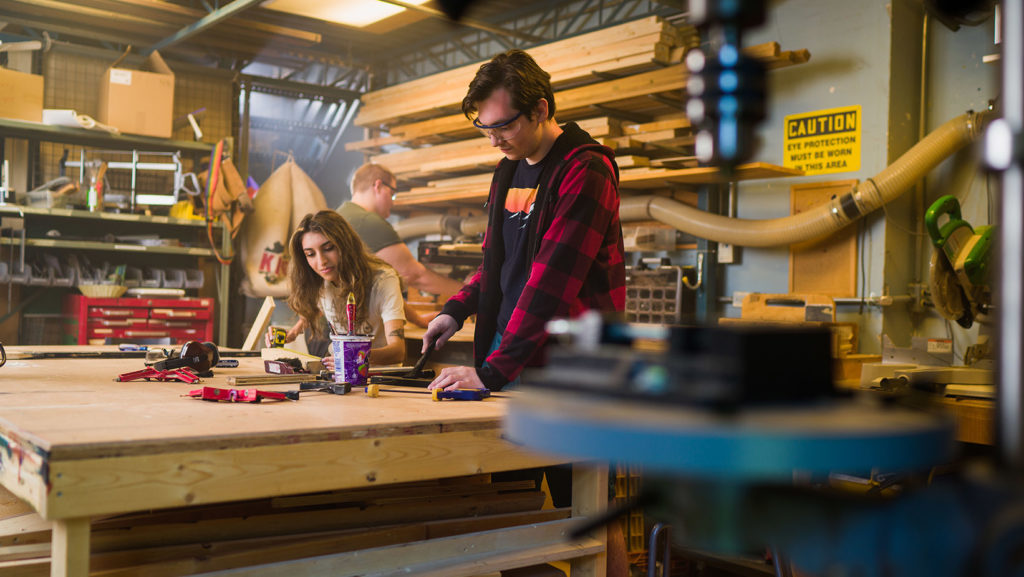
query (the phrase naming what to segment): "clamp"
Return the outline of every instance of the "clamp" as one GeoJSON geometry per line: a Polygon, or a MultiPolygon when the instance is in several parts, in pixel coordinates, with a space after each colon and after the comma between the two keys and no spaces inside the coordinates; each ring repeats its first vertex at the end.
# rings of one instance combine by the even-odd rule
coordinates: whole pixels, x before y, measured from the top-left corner
{"type": "Polygon", "coordinates": [[[332,381],[317,380],[313,381],[303,382],[299,384],[299,391],[314,391],[325,392],[337,395],[343,395],[351,392],[351,386],[348,382],[336,383],[332,381]]]}

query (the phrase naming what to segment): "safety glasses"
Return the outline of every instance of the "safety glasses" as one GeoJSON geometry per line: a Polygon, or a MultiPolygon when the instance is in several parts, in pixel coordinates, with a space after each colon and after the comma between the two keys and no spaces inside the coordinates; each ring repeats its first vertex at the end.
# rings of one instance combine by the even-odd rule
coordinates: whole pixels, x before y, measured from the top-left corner
{"type": "Polygon", "coordinates": [[[505,141],[514,138],[519,131],[522,125],[515,122],[524,114],[520,111],[513,117],[505,121],[489,125],[484,125],[480,123],[478,118],[473,118],[473,124],[484,136],[501,141],[505,141]]]}

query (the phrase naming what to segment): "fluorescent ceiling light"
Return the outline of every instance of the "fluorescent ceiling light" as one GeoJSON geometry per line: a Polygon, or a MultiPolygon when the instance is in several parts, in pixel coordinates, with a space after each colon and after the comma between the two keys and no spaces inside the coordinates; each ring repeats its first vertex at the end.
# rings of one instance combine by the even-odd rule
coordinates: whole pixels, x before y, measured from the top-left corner
{"type": "MultiPolygon", "coordinates": [[[[392,4],[376,0],[269,0],[261,5],[265,8],[328,21],[359,28],[367,26],[404,12],[405,8],[392,4]]],[[[424,4],[429,0],[404,0],[409,4],[420,5],[424,4]]]]}

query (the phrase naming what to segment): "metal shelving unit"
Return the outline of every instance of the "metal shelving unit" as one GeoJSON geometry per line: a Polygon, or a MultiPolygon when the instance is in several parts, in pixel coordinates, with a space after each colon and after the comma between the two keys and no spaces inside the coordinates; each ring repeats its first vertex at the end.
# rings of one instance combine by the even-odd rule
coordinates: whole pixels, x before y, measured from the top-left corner
{"type": "MultiPolygon", "coordinates": [[[[141,151],[179,151],[196,155],[208,154],[213,147],[209,143],[161,139],[136,135],[114,134],[70,127],[64,127],[0,118],[0,152],[4,138],[16,138],[40,142],[53,142],[91,147],[129,149],[141,151]]],[[[118,225],[147,224],[169,230],[175,237],[174,229],[195,233],[205,228],[205,221],[128,213],[95,212],[68,208],[41,208],[8,204],[0,206],[0,215],[24,217],[27,224],[34,219],[64,218],[77,220],[87,224],[95,220],[96,229],[108,232],[118,225]]],[[[212,248],[177,246],[151,246],[127,243],[53,238],[41,238],[37,235],[26,239],[25,247],[94,251],[119,254],[171,255],[210,258],[215,256],[212,248]]],[[[226,342],[227,333],[230,266],[222,264],[218,266],[217,291],[217,338],[219,342],[226,342]]],[[[231,254],[231,239],[226,230],[219,223],[215,226],[220,232],[221,254],[231,254]]],[[[0,246],[20,244],[20,239],[0,238],[0,246]]]]}
{"type": "Polygon", "coordinates": [[[7,138],[22,138],[28,140],[57,142],[82,146],[133,149],[141,151],[169,151],[178,150],[185,152],[209,153],[212,148],[211,144],[200,142],[163,139],[139,135],[117,134],[71,127],[46,125],[39,123],[8,119],[0,119],[0,136],[7,138]]]}

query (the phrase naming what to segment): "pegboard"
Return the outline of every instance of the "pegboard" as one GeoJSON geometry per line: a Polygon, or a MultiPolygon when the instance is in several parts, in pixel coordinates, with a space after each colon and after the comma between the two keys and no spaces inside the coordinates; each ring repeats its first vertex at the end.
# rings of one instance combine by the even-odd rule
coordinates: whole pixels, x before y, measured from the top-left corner
{"type": "MultiPolygon", "coordinates": [[[[185,120],[186,115],[204,109],[198,116],[204,142],[212,143],[234,134],[232,125],[234,94],[232,78],[223,72],[211,70],[207,73],[192,66],[185,70],[177,70],[172,61],[169,65],[175,73],[175,94],[173,114],[177,128],[171,137],[176,140],[194,140],[192,130],[185,120]]],[[[113,55],[108,59],[61,50],[51,50],[43,55],[42,72],[45,78],[44,89],[44,108],[72,109],[95,118],[98,112],[100,84],[107,67],[117,58],[113,55]]],[[[82,147],[60,143],[40,142],[38,162],[33,168],[30,186],[38,186],[60,176],[60,162],[66,151],[68,160],[77,161],[81,159],[82,147]]],[[[168,194],[173,191],[173,180],[168,174],[138,174],[135,191],[140,194],[168,194]]],[[[94,148],[85,148],[87,161],[99,157],[105,160],[131,160],[130,151],[101,151],[94,148]]],[[[107,176],[112,190],[129,190],[131,186],[128,173],[118,174],[112,171],[107,176]]],[[[195,161],[198,155],[190,153],[181,156],[185,171],[198,171],[195,161]]],[[[168,157],[141,153],[140,162],[166,162],[168,157]]],[[[78,182],[79,169],[67,168],[67,176],[78,182]]]]}

